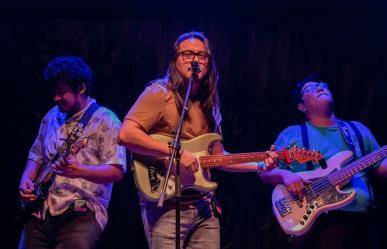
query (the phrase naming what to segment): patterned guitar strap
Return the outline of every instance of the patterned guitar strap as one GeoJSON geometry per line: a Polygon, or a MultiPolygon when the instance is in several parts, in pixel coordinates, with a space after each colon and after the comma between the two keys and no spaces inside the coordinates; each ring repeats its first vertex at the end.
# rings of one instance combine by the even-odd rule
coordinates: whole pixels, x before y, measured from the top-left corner
{"type": "MultiPolygon", "coordinates": [[[[353,153],[353,154],[357,156],[357,158],[362,158],[360,157],[365,156],[365,148],[363,139],[361,134],[359,130],[355,124],[353,122],[349,121],[344,121],[340,119],[337,119],[337,124],[346,142],[350,148],[353,153]],[[356,140],[357,138],[357,143],[353,142],[353,141],[349,127],[351,128],[354,133],[356,140]]],[[[369,176],[370,171],[366,169],[366,175],[367,177],[365,179],[370,196],[370,206],[371,206],[375,205],[374,198],[372,187],[370,183],[370,174],[369,176]]]]}
{"type": "MultiPolygon", "coordinates": [[[[50,161],[49,165],[56,161],[68,148],[82,136],[82,132],[84,128],[87,124],[94,113],[100,106],[98,104],[94,102],[88,108],[78,122],[73,128],[71,132],[67,138],[60,147],[55,155],[50,161]]],[[[55,179],[56,174],[52,174],[48,182],[48,186],[51,186],[55,179]]]]}

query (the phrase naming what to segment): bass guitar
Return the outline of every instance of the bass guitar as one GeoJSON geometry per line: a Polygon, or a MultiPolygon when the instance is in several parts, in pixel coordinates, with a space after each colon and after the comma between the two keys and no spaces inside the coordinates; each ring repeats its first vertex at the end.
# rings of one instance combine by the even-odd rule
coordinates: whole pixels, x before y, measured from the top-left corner
{"type": "Polygon", "coordinates": [[[386,157],[387,153],[387,146],[384,146],[361,158],[345,166],[352,158],[353,154],[351,151],[345,151],[338,153],[327,160],[327,169],[320,168],[313,171],[295,173],[302,178],[311,182],[306,184],[304,189],[305,193],[303,200],[300,200],[296,195],[289,193],[285,185],[280,184],[275,187],[272,194],[272,203],[274,212],[277,219],[284,232],[290,235],[300,236],[304,234],[310,229],[317,218],[322,213],[337,209],[343,207],[352,202],[355,197],[356,193],[353,189],[346,191],[340,190],[355,174],[380,161],[386,157]]]}
{"type": "MultiPolygon", "coordinates": [[[[193,189],[205,193],[213,190],[217,188],[217,183],[209,181],[209,176],[208,169],[220,166],[225,166],[234,164],[263,161],[268,157],[267,152],[260,152],[244,153],[224,155],[209,155],[209,149],[211,144],[222,139],[220,135],[216,133],[208,133],[189,140],[180,142],[182,148],[194,154],[197,158],[199,166],[198,171],[194,173],[186,172],[185,170],[181,171],[181,178],[182,190],[193,189]]],[[[135,182],[137,187],[142,193],[147,200],[157,202],[165,180],[165,172],[169,158],[156,158],[133,153],[133,166],[135,182]]],[[[321,154],[316,151],[310,151],[294,147],[289,150],[276,151],[280,160],[294,160],[300,163],[314,160],[317,161],[323,160],[321,154]]],[[[166,192],[166,199],[173,197],[175,193],[175,184],[174,177],[172,174],[168,182],[166,192]]],[[[151,137],[157,140],[165,142],[172,142],[173,138],[158,134],[152,134],[151,137]]]]}

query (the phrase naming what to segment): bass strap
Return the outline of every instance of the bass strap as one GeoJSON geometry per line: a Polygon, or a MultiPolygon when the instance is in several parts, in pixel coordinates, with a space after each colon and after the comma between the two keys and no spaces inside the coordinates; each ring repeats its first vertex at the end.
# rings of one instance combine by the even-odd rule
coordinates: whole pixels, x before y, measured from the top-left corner
{"type": "MultiPolygon", "coordinates": [[[[353,122],[349,121],[344,121],[340,119],[337,119],[337,124],[346,142],[350,148],[352,152],[360,158],[361,157],[365,156],[365,147],[362,135],[357,127],[353,122]],[[351,128],[356,136],[357,142],[356,144],[353,141],[350,133],[348,127],[352,127],[351,128]],[[358,149],[360,153],[357,153],[357,149],[356,145],[358,145],[358,149]]],[[[370,179],[369,170],[366,170],[367,177],[365,179],[369,193],[370,197],[370,202],[371,206],[375,206],[375,202],[372,187],[370,183],[370,179]]]]}

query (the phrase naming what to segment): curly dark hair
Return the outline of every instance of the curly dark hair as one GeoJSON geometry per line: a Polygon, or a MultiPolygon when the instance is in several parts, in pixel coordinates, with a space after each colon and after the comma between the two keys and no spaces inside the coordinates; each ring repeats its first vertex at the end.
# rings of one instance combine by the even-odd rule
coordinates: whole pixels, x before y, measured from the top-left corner
{"type": "Polygon", "coordinates": [[[74,91],[78,91],[80,84],[85,83],[86,87],[85,95],[89,95],[91,92],[93,80],[91,68],[86,64],[82,58],[73,56],[59,56],[61,57],[56,57],[51,61],[48,64],[44,72],[44,80],[49,84],[51,88],[55,88],[58,83],[65,81],[74,91]]]}

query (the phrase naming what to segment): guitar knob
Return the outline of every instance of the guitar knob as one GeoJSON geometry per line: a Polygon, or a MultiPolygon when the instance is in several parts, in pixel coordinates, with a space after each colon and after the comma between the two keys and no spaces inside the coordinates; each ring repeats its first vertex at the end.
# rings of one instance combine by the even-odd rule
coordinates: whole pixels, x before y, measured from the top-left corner
{"type": "Polygon", "coordinates": [[[303,219],[306,220],[308,220],[309,216],[308,218],[308,215],[303,215],[303,219]]]}
{"type": "Polygon", "coordinates": [[[311,210],[309,209],[305,211],[307,212],[306,213],[309,215],[311,214],[311,210]]]}

